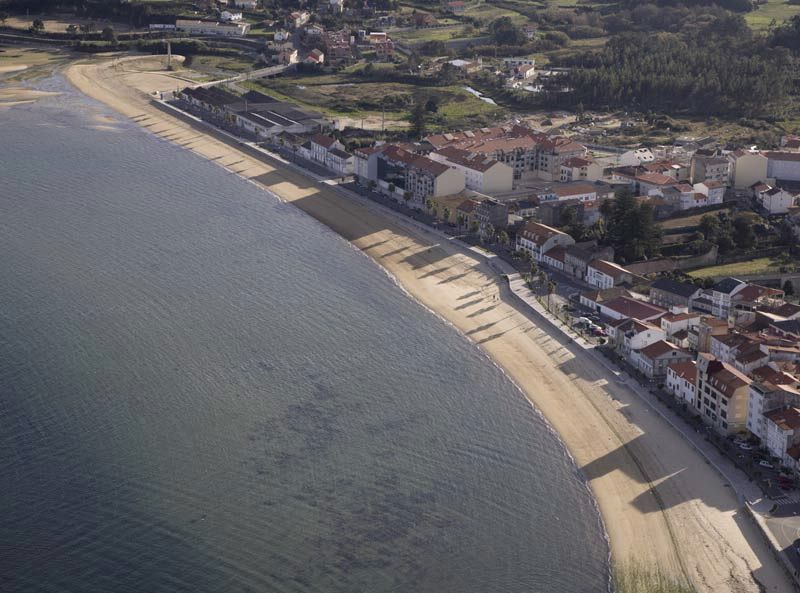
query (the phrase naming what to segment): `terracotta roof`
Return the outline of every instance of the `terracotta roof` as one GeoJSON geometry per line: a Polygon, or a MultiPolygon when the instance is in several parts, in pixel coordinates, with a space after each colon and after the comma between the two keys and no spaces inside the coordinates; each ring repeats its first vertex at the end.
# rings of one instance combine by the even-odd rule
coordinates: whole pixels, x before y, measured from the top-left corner
{"type": "Polygon", "coordinates": [[[667,313],[661,318],[666,321],[671,323],[679,321],[702,317],[701,314],[697,312],[687,312],[685,313],[667,313]]]}
{"type": "Polygon", "coordinates": [[[783,431],[794,430],[800,428],[800,409],[792,407],[792,408],[773,410],[764,414],[764,416],[778,426],[779,429],[783,431]]]}
{"type": "Polygon", "coordinates": [[[655,359],[670,354],[671,356],[681,354],[688,356],[690,355],[676,346],[664,340],[660,340],[639,350],[640,354],[650,359],[655,359]]]}
{"type": "Polygon", "coordinates": [[[460,149],[453,146],[448,146],[436,151],[436,154],[440,155],[446,158],[449,162],[457,164],[479,172],[484,172],[496,165],[498,161],[485,155],[460,149]]]}
{"type": "Polygon", "coordinates": [[[590,184],[583,183],[583,184],[560,185],[553,188],[551,191],[560,197],[593,193],[596,193],[596,188],[590,184]]]}
{"type": "Polygon", "coordinates": [[[642,182],[655,185],[676,185],[679,183],[674,178],[658,173],[646,173],[635,176],[636,180],[642,182]]]}
{"type": "Polygon", "coordinates": [[[358,155],[367,157],[373,154],[378,152],[382,152],[386,147],[386,145],[378,145],[380,146],[364,147],[358,148],[354,150],[354,153],[358,155]]]}
{"type": "Polygon", "coordinates": [[[564,248],[560,246],[556,246],[545,252],[544,256],[557,261],[564,262],[566,252],[564,248]]]}
{"type": "Polygon", "coordinates": [[[400,162],[410,166],[416,159],[419,156],[396,145],[389,145],[382,151],[383,156],[390,160],[400,162]]]}
{"type": "Polygon", "coordinates": [[[574,167],[584,167],[593,164],[591,160],[581,157],[572,157],[564,162],[561,166],[574,167]]]}
{"type": "Polygon", "coordinates": [[[654,318],[663,313],[665,309],[624,296],[620,296],[605,303],[603,306],[616,312],[624,316],[639,320],[654,318]]]}
{"type": "Polygon", "coordinates": [[[625,274],[632,274],[623,267],[611,262],[599,259],[595,259],[590,262],[588,266],[616,279],[625,274]]]}
{"type": "Polygon", "coordinates": [[[708,383],[728,398],[732,397],[737,389],[748,385],[753,382],[746,376],[727,363],[717,360],[713,356],[701,352],[700,357],[708,360],[707,369],[707,375],[708,383]]]}
{"type": "Polygon", "coordinates": [[[335,138],[327,136],[317,133],[312,136],[312,142],[325,148],[328,149],[336,142],[335,138]]]}
{"type": "Polygon", "coordinates": [[[696,383],[697,371],[697,367],[695,361],[682,361],[678,362],[670,363],[667,368],[671,370],[678,377],[692,383],[696,383]]]}
{"type": "Polygon", "coordinates": [[[732,297],[735,300],[754,300],[766,296],[775,296],[782,295],[783,291],[754,284],[749,284],[732,297]]]}
{"type": "Polygon", "coordinates": [[[552,227],[536,222],[528,222],[521,233],[523,237],[531,241],[539,246],[543,245],[546,241],[553,237],[566,234],[552,227]]]}
{"type": "Polygon", "coordinates": [[[438,176],[451,169],[447,165],[438,162],[424,156],[418,156],[412,163],[413,167],[417,168],[430,173],[436,176],[438,176]]]}
{"type": "Polygon", "coordinates": [[[458,205],[456,209],[461,212],[469,214],[474,211],[478,203],[474,200],[467,199],[458,205]]]}
{"type": "Polygon", "coordinates": [[[707,188],[711,189],[715,189],[725,187],[724,184],[719,181],[715,180],[705,180],[701,182],[701,183],[705,185],[707,188]]]}

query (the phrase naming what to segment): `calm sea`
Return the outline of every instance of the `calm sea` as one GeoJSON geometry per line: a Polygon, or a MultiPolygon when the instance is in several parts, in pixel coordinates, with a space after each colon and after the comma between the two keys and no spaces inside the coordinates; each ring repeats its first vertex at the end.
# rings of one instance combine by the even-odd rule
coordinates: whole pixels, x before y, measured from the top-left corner
{"type": "Polygon", "coordinates": [[[0,112],[0,591],[19,593],[475,592],[589,593],[607,590],[607,547],[593,501],[560,443],[508,379],[462,336],[406,296],[375,264],[317,222],[226,171],[125,121],[99,124],[96,115],[109,113],[54,78],[41,84],[65,92],[62,96],[0,112]]]}

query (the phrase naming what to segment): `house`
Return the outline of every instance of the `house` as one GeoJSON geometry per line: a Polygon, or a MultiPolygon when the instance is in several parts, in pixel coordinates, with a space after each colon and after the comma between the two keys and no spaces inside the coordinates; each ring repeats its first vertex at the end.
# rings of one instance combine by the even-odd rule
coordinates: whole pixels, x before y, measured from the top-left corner
{"type": "Polygon", "coordinates": [[[326,154],[326,159],[325,163],[328,168],[343,176],[349,175],[353,173],[354,165],[354,156],[339,148],[331,148],[326,154]]]}
{"type": "Polygon", "coordinates": [[[242,37],[246,35],[250,28],[249,23],[235,22],[227,23],[196,20],[177,19],[175,25],[176,29],[187,33],[191,35],[209,35],[229,37],[242,37]]]}
{"type": "Polygon", "coordinates": [[[475,208],[475,220],[478,222],[480,235],[490,235],[489,230],[497,230],[502,229],[508,226],[508,209],[507,205],[493,198],[488,198],[479,202],[475,208]]]}
{"type": "Polygon", "coordinates": [[[368,41],[371,46],[377,43],[385,43],[389,38],[387,32],[370,32],[368,36],[368,41]]]}
{"type": "Polygon", "coordinates": [[[678,282],[670,279],[662,278],[654,282],[650,288],[650,301],[655,305],[666,308],[671,308],[676,306],[690,308],[692,307],[692,301],[702,293],[702,289],[692,284],[678,282]]]}
{"type": "Polygon", "coordinates": [[[466,199],[457,206],[456,211],[456,220],[459,224],[459,226],[469,229],[473,224],[478,224],[475,215],[475,211],[478,204],[477,200],[466,199]]]}
{"type": "Polygon", "coordinates": [[[733,187],[738,190],[742,190],[751,187],[756,183],[767,179],[768,162],[768,158],[763,154],[754,149],[747,150],[739,149],[728,154],[730,180],[733,187]]]}
{"type": "Polygon", "coordinates": [[[471,60],[457,59],[449,60],[447,63],[454,67],[459,69],[468,74],[476,72],[480,70],[482,66],[482,59],[480,58],[477,60],[471,60]]]}
{"type": "Polygon", "coordinates": [[[311,50],[304,59],[303,62],[307,64],[322,65],[324,62],[325,57],[324,53],[320,50],[315,48],[316,49],[311,50]]]}
{"type": "Polygon", "coordinates": [[[635,176],[634,179],[635,190],[638,194],[647,196],[656,194],[661,195],[663,191],[667,188],[678,184],[678,182],[672,177],[658,173],[644,173],[635,176]]]}
{"type": "Polygon", "coordinates": [[[585,280],[589,285],[602,289],[609,288],[625,283],[633,283],[634,276],[631,272],[615,263],[599,259],[594,259],[587,267],[585,280]]]}
{"type": "Polygon", "coordinates": [[[697,362],[697,399],[695,407],[704,422],[722,435],[736,434],[746,429],[749,388],[752,382],[749,378],[728,364],[717,360],[709,354],[700,353],[697,362]]]}
{"type": "Polygon", "coordinates": [[[514,214],[522,218],[530,218],[535,216],[538,206],[538,202],[535,200],[529,200],[521,199],[523,200],[516,200],[514,214]]]}
{"type": "Polygon", "coordinates": [[[729,184],[728,183],[730,172],[730,163],[727,157],[706,154],[698,151],[691,157],[691,171],[690,175],[692,183],[699,183],[708,180],[718,181],[725,185],[729,184]]]}
{"type": "MultiPolygon", "coordinates": [[[[587,291],[579,294],[579,300],[580,304],[597,313],[600,312],[601,305],[614,299],[621,296],[631,297],[631,293],[627,289],[620,287],[617,287],[608,289],[587,291]]],[[[567,255],[571,246],[566,246],[567,255]]]]}
{"type": "Polygon", "coordinates": [[[792,467],[796,465],[796,458],[792,459],[789,454],[789,450],[800,442],[800,407],[788,407],[770,411],[764,414],[766,431],[766,438],[762,442],[766,447],[772,457],[780,459],[782,464],[792,467]]]}
{"type": "Polygon", "coordinates": [[[433,26],[437,24],[437,21],[434,15],[430,13],[417,10],[412,16],[412,19],[415,27],[420,28],[425,28],[433,26]]]}
{"type": "Polygon", "coordinates": [[[443,163],[460,171],[465,175],[465,188],[486,194],[491,194],[511,191],[513,187],[513,168],[488,156],[463,150],[452,146],[448,146],[427,155],[433,160],[443,163]]]}
{"type": "Polygon", "coordinates": [[[319,41],[325,33],[325,30],[323,26],[316,24],[310,24],[305,27],[303,32],[308,39],[306,39],[306,42],[316,43],[315,39],[319,41]]]}
{"type": "Polygon", "coordinates": [[[714,205],[723,203],[726,189],[725,185],[719,181],[711,180],[705,180],[702,182],[694,184],[693,188],[695,192],[706,196],[708,205],[714,205]]]}
{"type": "Polygon", "coordinates": [[[648,322],[629,318],[623,323],[614,324],[616,329],[614,338],[617,352],[627,359],[635,366],[634,353],[665,339],[663,331],[654,325],[648,322]]]}
{"type": "Polygon", "coordinates": [[[564,271],[569,275],[580,280],[585,279],[589,263],[597,259],[613,260],[614,254],[613,247],[599,247],[594,243],[583,243],[581,244],[574,244],[566,246],[565,250],[564,271]]]}
{"type": "Polygon", "coordinates": [[[447,2],[445,6],[447,12],[458,15],[463,15],[466,10],[466,3],[462,0],[452,0],[447,2]]]}
{"type": "Polygon", "coordinates": [[[242,20],[243,16],[241,12],[232,12],[225,10],[220,13],[220,20],[226,22],[233,22],[242,20]]]}
{"type": "Polygon", "coordinates": [[[365,185],[371,181],[376,183],[378,179],[378,155],[386,145],[380,145],[378,146],[358,148],[353,151],[354,159],[354,173],[358,182],[365,185]]]}
{"type": "Polygon", "coordinates": [[[327,163],[327,153],[329,150],[336,149],[343,150],[344,146],[336,139],[332,137],[317,133],[313,135],[311,139],[312,153],[312,159],[322,164],[327,163]]]}
{"type": "Polygon", "coordinates": [[[731,309],[734,295],[745,288],[748,284],[738,279],[728,277],[721,280],[709,290],[712,303],[712,315],[720,319],[727,319],[731,309]]]}
{"type": "Polygon", "coordinates": [[[290,45],[289,47],[282,48],[278,53],[273,56],[273,59],[277,62],[281,64],[296,64],[299,60],[299,54],[297,49],[290,45]]]}
{"type": "Polygon", "coordinates": [[[555,270],[563,271],[564,267],[565,252],[565,248],[561,246],[556,246],[544,253],[542,259],[542,263],[555,270]]]}
{"type": "Polygon", "coordinates": [[[677,401],[686,405],[696,407],[696,390],[697,368],[696,363],[692,360],[688,361],[678,362],[668,364],[667,367],[665,386],[668,391],[673,394],[677,401]]]}
{"type": "Polygon", "coordinates": [[[733,364],[735,357],[744,349],[756,343],[755,341],[745,334],[735,333],[729,333],[724,335],[711,336],[710,341],[710,353],[716,358],[721,361],[733,364]]]}
{"type": "Polygon", "coordinates": [[[660,321],[660,325],[668,337],[673,337],[679,332],[687,332],[687,337],[689,330],[696,327],[699,323],[702,315],[696,312],[689,312],[685,309],[680,312],[670,312],[661,317],[660,321]]]}
{"type": "Polygon", "coordinates": [[[597,187],[591,184],[577,182],[579,183],[559,184],[548,189],[539,191],[534,195],[542,202],[557,200],[562,201],[569,200],[592,201],[597,200],[597,187]]]}
{"type": "Polygon", "coordinates": [[[516,249],[527,253],[531,255],[532,259],[538,262],[542,261],[543,255],[555,246],[560,246],[565,247],[575,243],[574,239],[569,235],[549,226],[535,222],[528,222],[522,230],[517,234],[516,243],[516,249]]]}
{"type": "Polygon", "coordinates": [[[682,350],[670,342],[663,340],[659,340],[641,349],[632,351],[631,360],[635,367],[649,379],[656,379],[666,377],[667,371],[667,366],[672,363],[689,362],[693,360],[693,356],[689,353],[682,350]]]}
{"type": "Polygon", "coordinates": [[[725,335],[730,332],[727,321],[708,316],[703,315],[695,327],[689,329],[689,339],[690,347],[699,352],[710,352],[712,337],[725,335]]]}
{"type": "Polygon", "coordinates": [[[787,191],[778,187],[770,187],[756,193],[756,199],[763,210],[769,215],[776,215],[788,213],[790,208],[794,206],[796,201],[796,195],[792,192],[787,191]]]}
{"type": "Polygon", "coordinates": [[[274,43],[278,43],[288,41],[291,39],[291,34],[287,31],[282,29],[278,29],[280,30],[275,31],[273,38],[274,43]]]}
{"type": "Polygon", "coordinates": [[[310,17],[310,13],[306,11],[296,11],[290,13],[288,18],[287,23],[289,27],[295,29],[299,29],[303,26],[309,21],[310,17]]]}
{"type": "Polygon", "coordinates": [[[535,75],[535,65],[522,65],[514,68],[512,72],[514,78],[518,80],[524,81],[534,77],[535,75]]]}
{"type": "Polygon", "coordinates": [[[767,433],[765,414],[774,410],[782,409],[790,406],[795,407],[800,406],[800,382],[796,377],[777,370],[768,365],[753,370],[752,375],[753,381],[750,386],[749,391],[747,429],[760,439],[762,443],[766,441],[767,433]]]}
{"type": "Polygon", "coordinates": [[[376,56],[380,61],[390,60],[394,57],[396,48],[395,47],[395,43],[390,39],[385,40],[387,41],[375,43],[372,48],[375,50],[376,56]]]}
{"type": "Polygon", "coordinates": [[[589,181],[597,181],[603,178],[605,170],[602,165],[591,159],[579,156],[568,159],[561,164],[560,181],[567,182],[584,180],[589,181]]]}
{"type": "Polygon", "coordinates": [[[537,31],[536,27],[531,24],[527,24],[522,27],[522,30],[527,39],[531,40],[535,38],[537,31]]]}
{"type": "MultiPolygon", "coordinates": [[[[643,301],[626,296],[620,296],[600,304],[598,308],[601,315],[611,319],[618,319],[629,318],[641,321],[654,321],[661,317],[666,311],[643,301]]],[[[666,335],[658,326],[659,335],[659,339],[665,339],[666,335]]]]}
{"type": "Polygon", "coordinates": [[[800,181],[800,152],[780,151],[773,151],[764,153],[768,160],[768,165],[766,178],[775,180],[779,183],[782,181],[791,181],[796,182],[800,181]]]}

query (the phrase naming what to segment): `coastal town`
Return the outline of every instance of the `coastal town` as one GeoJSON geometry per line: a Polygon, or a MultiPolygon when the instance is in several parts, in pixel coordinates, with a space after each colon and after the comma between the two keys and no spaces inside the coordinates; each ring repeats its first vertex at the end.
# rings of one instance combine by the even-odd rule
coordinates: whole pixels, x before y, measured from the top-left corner
{"type": "MultiPolygon", "coordinates": [[[[613,19],[572,5],[529,14],[523,2],[448,1],[437,2],[217,0],[200,4],[123,2],[124,7],[75,15],[0,13],[0,44],[39,43],[63,46],[94,61],[71,70],[68,78],[84,92],[102,80],[100,100],[119,101],[114,77],[141,77],[125,115],[145,126],[176,121],[185,129],[155,132],[172,141],[206,136],[238,153],[229,160],[199,152],[236,173],[240,162],[255,162],[247,176],[260,183],[277,167],[313,206],[298,207],[340,212],[352,204],[432,242],[426,253],[440,245],[486,269],[492,278],[452,308],[455,320],[474,302],[473,325],[502,301],[562,348],[585,357],[609,372],[611,407],[635,429],[657,418],[706,463],[692,469],[710,482],[721,478],[745,510],[748,540],[758,538],[796,589],[800,590],[800,267],[800,127],[788,116],[780,122],[715,113],[657,113],[612,105],[584,107],[579,69],[585,45],[611,29],[613,19]],[[614,387],[634,393],[652,413],[647,420],[615,401],[614,387]],[[500,287],[486,304],[482,287],[494,282],[500,287]],[[577,27],[586,37],[563,38],[577,27]],[[142,71],[126,69],[140,60],[142,71]]],[[[463,332],[490,354],[501,320],[492,318],[463,332]]],[[[768,29],[772,40],[800,21],[793,9],[768,29]]],[[[643,470],[642,488],[658,499],[656,483],[643,470]]],[[[452,290],[447,278],[423,294],[452,290]]],[[[265,187],[281,199],[284,180],[265,187]]],[[[425,260],[426,275],[447,269],[425,260]]],[[[561,402],[558,406],[562,425],[572,412],[561,402]]],[[[752,11],[775,10],[766,2],[752,11]]],[[[403,244],[381,258],[410,248],[403,244]]],[[[473,273],[468,265],[454,279],[473,273]]]]}

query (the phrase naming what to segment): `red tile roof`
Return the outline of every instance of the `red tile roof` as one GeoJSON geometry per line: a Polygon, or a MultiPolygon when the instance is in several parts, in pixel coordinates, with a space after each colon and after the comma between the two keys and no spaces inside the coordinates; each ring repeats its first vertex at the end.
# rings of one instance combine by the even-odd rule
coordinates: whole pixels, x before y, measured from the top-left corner
{"type": "Polygon", "coordinates": [[[682,361],[678,362],[670,363],[667,368],[671,370],[678,377],[692,383],[696,383],[697,371],[697,364],[693,361],[682,361]]]}
{"type": "Polygon", "coordinates": [[[528,222],[521,233],[523,237],[529,240],[540,247],[548,240],[553,237],[560,235],[566,236],[566,234],[552,227],[536,222],[528,222]]]}
{"type": "Polygon", "coordinates": [[[617,279],[626,274],[632,274],[623,267],[611,262],[605,260],[595,259],[590,262],[588,266],[605,274],[615,279],[617,279]]]}
{"type": "Polygon", "coordinates": [[[778,426],[779,429],[783,431],[794,430],[800,428],[800,409],[792,407],[792,408],[773,410],[764,414],[764,416],[778,426]]]}
{"type": "Polygon", "coordinates": [[[646,173],[638,175],[635,177],[637,181],[643,182],[654,185],[677,185],[678,181],[671,177],[658,173],[646,173]]]}
{"type": "Polygon", "coordinates": [[[327,136],[317,133],[312,136],[312,142],[318,145],[322,146],[327,149],[331,147],[336,141],[336,139],[332,137],[327,136]]]}
{"type": "Polygon", "coordinates": [[[665,312],[662,308],[624,296],[620,296],[602,305],[624,316],[639,320],[644,320],[654,318],[665,312]]]}
{"type": "Polygon", "coordinates": [[[653,343],[640,350],[640,354],[652,360],[669,354],[674,352],[676,355],[681,354],[689,357],[690,355],[674,345],[664,340],[660,340],[653,343]]]}
{"type": "Polygon", "coordinates": [[[564,247],[559,246],[555,246],[546,252],[543,256],[557,261],[564,262],[566,252],[564,247]]]}
{"type": "Polygon", "coordinates": [[[496,165],[499,162],[485,155],[460,149],[453,146],[447,146],[435,152],[440,155],[446,158],[449,162],[457,164],[479,172],[484,172],[496,165]]]}

